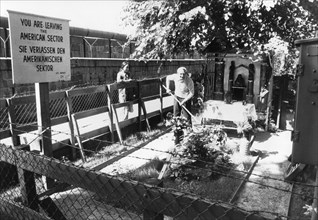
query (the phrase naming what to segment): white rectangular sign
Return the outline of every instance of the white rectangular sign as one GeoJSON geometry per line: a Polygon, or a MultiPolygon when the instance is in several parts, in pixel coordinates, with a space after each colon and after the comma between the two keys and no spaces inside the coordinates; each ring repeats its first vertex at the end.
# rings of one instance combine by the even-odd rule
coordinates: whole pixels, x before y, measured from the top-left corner
{"type": "Polygon", "coordinates": [[[12,11],[8,10],[9,16],[10,39],[11,45],[12,68],[13,78],[13,83],[16,84],[44,82],[67,81],[71,79],[70,54],[69,20],[48,17],[12,11]]]}

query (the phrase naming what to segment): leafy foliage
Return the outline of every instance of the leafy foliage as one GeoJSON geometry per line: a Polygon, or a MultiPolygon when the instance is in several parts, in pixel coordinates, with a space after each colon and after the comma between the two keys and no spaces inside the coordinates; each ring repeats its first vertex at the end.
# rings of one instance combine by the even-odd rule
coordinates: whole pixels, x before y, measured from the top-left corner
{"type": "Polygon", "coordinates": [[[282,0],[274,1],[252,0],[215,0],[211,1],[199,0],[179,0],[165,1],[150,0],[148,1],[131,1],[126,10],[128,12],[124,20],[128,25],[134,26],[136,31],[128,37],[129,39],[136,42],[136,49],[134,55],[138,59],[166,58],[170,58],[181,52],[186,52],[191,55],[195,50],[203,54],[208,45],[216,44],[219,51],[232,51],[239,52],[249,50],[253,52],[263,50],[271,50],[263,47],[272,39],[276,38],[286,43],[288,51],[294,55],[293,44],[296,39],[302,39],[314,36],[314,31],[317,30],[317,15],[314,15],[318,8],[318,3],[312,3],[307,0],[282,0]]]}
{"type": "Polygon", "coordinates": [[[217,127],[206,127],[202,128],[199,132],[192,132],[185,136],[184,140],[182,141],[180,145],[177,145],[172,153],[175,158],[180,158],[178,164],[183,164],[182,166],[178,166],[172,170],[170,177],[173,178],[180,178],[185,180],[200,179],[208,179],[215,178],[219,177],[221,173],[227,172],[232,166],[231,159],[230,161],[231,156],[230,155],[234,153],[234,149],[232,149],[226,145],[227,135],[221,128],[216,126],[217,127]]]}

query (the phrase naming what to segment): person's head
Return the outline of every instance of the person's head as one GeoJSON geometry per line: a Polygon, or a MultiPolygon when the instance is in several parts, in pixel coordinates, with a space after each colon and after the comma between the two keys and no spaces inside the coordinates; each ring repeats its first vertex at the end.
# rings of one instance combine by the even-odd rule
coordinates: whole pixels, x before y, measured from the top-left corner
{"type": "Polygon", "coordinates": [[[177,74],[179,75],[180,79],[184,79],[187,74],[187,69],[184,67],[179,67],[177,70],[177,74]]]}
{"type": "Polygon", "coordinates": [[[124,71],[125,72],[129,72],[129,62],[128,61],[124,61],[121,65],[120,69],[124,71]]]}

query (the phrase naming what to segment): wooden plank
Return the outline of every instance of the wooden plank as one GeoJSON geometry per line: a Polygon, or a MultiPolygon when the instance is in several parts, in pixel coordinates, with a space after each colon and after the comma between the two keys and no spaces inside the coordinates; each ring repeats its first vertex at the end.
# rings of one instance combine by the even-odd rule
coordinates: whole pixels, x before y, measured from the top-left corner
{"type": "MultiPolygon", "coordinates": [[[[50,83],[47,82],[43,83],[35,83],[36,102],[37,116],[38,133],[41,134],[40,140],[41,146],[41,153],[49,157],[52,157],[53,155],[52,143],[51,124],[49,105],[49,84],[50,83]]],[[[43,177],[44,185],[47,189],[51,188],[54,184],[54,180],[43,177]]]]}
{"type": "Polygon", "coordinates": [[[59,125],[60,124],[69,122],[68,121],[68,117],[66,116],[60,116],[62,117],[52,118],[51,121],[51,126],[59,125]]]}
{"type": "Polygon", "coordinates": [[[17,97],[12,98],[12,105],[22,105],[34,103],[36,102],[36,97],[33,95],[29,96],[25,96],[17,97]]]}
{"type": "Polygon", "coordinates": [[[85,95],[90,94],[102,92],[105,92],[106,90],[106,89],[105,85],[101,85],[103,86],[94,87],[84,88],[68,90],[68,93],[70,97],[85,95]]]}
{"type": "Polygon", "coordinates": [[[140,102],[139,104],[141,107],[143,111],[144,120],[146,121],[147,129],[147,131],[151,131],[151,129],[147,114],[146,108],[144,103],[140,98],[140,102]]]}
{"type": "Polygon", "coordinates": [[[11,137],[12,142],[13,146],[16,146],[20,144],[20,141],[18,137],[18,133],[16,127],[16,117],[15,113],[14,106],[12,103],[12,99],[7,99],[7,110],[9,122],[9,128],[12,136],[11,137]]]}
{"type": "Polygon", "coordinates": [[[40,205],[43,209],[48,215],[51,218],[55,220],[66,220],[65,216],[63,214],[58,207],[51,198],[47,196],[40,199],[40,205]]]}
{"type": "MultiPolygon", "coordinates": [[[[0,131],[0,140],[3,139],[12,137],[11,136],[11,131],[9,130],[4,130],[0,131]]],[[[17,134],[19,134],[18,132],[17,134]]]]}
{"type": "Polygon", "coordinates": [[[160,98],[160,95],[154,95],[152,96],[142,97],[142,99],[144,102],[154,100],[160,98]]]}
{"type": "Polygon", "coordinates": [[[2,199],[0,201],[0,209],[1,213],[3,213],[9,216],[11,216],[15,219],[34,220],[49,220],[52,218],[49,218],[44,215],[26,207],[14,202],[2,199]]]}
{"type": "Polygon", "coordinates": [[[161,122],[165,121],[164,120],[163,111],[163,85],[162,87],[163,81],[161,77],[160,80],[160,85],[159,89],[160,103],[160,112],[161,122]]]}
{"type": "Polygon", "coordinates": [[[121,103],[117,103],[111,104],[115,107],[114,108],[118,109],[117,108],[121,107],[135,104],[139,102],[139,99],[136,99],[134,100],[121,103]]]}
{"type": "Polygon", "coordinates": [[[23,133],[32,132],[36,132],[38,128],[38,127],[37,123],[31,123],[33,124],[24,125],[16,127],[16,131],[18,135],[23,133]]]}
{"type": "Polygon", "coordinates": [[[110,130],[111,134],[111,142],[114,142],[114,135],[113,118],[112,101],[113,91],[109,85],[107,85],[106,89],[107,101],[108,109],[109,109],[108,113],[110,122],[109,125],[110,130]]]}
{"type": "Polygon", "coordinates": [[[0,159],[13,165],[18,165],[23,169],[38,173],[87,190],[98,193],[101,197],[106,196],[112,199],[120,199],[121,204],[125,206],[130,206],[134,204],[136,208],[143,212],[146,209],[169,216],[177,216],[181,219],[193,219],[197,218],[206,219],[220,219],[221,216],[226,216],[226,219],[246,219],[246,217],[255,220],[267,220],[267,218],[258,215],[254,213],[248,212],[233,206],[219,202],[214,202],[190,195],[187,195],[183,193],[160,188],[145,184],[136,181],[132,181],[98,172],[85,169],[68,164],[62,163],[57,160],[23,151],[19,151],[9,147],[2,146],[0,149],[0,159]],[[27,162],[23,158],[28,158],[27,162]]]}
{"type": "Polygon", "coordinates": [[[109,90],[116,90],[124,88],[130,88],[137,87],[138,85],[138,81],[132,80],[134,81],[127,81],[116,83],[110,84],[107,86],[111,89],[109,90]]]}
{"type": "Polygon", "coordinates": [[[104,135],[110,132],[110,130],[108,126],[107,126],[94,130],[84,133],[81,134],[81,138],[82,142],[84,142],[88,140],[89,139],[90,139],[100,136],[104,135]]]}
{"type": "MultiPolygon", "coordinates": [[[[38,205],[39,203],[37,195],[36,188],[34,173],[27,170],[22,169],[19,167],[17,167],[18,176],[20,185],[21,195],[22,201],[24,205],[38,212],[39,211],[39,207],[38,205]]],[[[18,148],[21,150],[30,150],[30,146],[26,145],[22,145],[18,148]]]]}
{"type": "Polygon", "coordinates": [[[41,139],[42,143],[42,153],[47,156],[52,156],[52,146],[51,137],[52,139],[51,130],[51,121],[49,107],[49,90],[48,83],[35,83],[36,93],[36,98],[37,118],[38,132],[42,135],[41,139]]]}
{"type": "Polygon", "coordinates": [[[50,100],[61,99],[65,99],[65,92],[64,91],[60,91],[58,92],[52,92],[49,94],[49,98],[50,100]]]}
{"type": "Polygon", "coordinates": [[[160,79],[158,78],[152,78],[148,79],[144,79],[140,81],[139,82],[140,85],[146,85],[156,83],[160,83],[160,79]]]}
{"type": "Polygon", "coordinates": [[[67,120],[70,130],[69,139],[72,146],[71,153],[71,159],[76,159],[75,141],[74,128],[72,119],[73,109],[72,100],[69,93],[71,91],[69,90],[65,92],[65,100],[67,108],[67,120]]]}
{"type": "Polygon", "coordinates": [[[71,116],[72,118],[73,126],[75,130],[77,143],[78,143],[81,156],[82,160],[85,164],[86,161],[86,158],[83,150],[83,146],[82,144],[81,137],[77,121],[75,117],[75,114],[72,114],[71,116]]]}
{"type": "Polygon", "coordinates": [[[159,180],[161,180],[166,172],[168,171],[170,165],[170,161],[172,157],[172,154],[169,154],[169,157],[168,155],[167,159],[164,164],[159,174],[158,179],[159,180]]]}
{"type": "Polygon", "coordinates": [[[121,130],[119,124],[118,116],[117,113],[116,109],[112,103],[111,109],[112,107],[112,111],[115,117],[115,125],[117,132],[120,143],[123,144],[123,140],[121,130]]]}
{"type": "Polygon", "coordinates": [[[108,106],[105,106],[101,107],[94,109],[81,112],[75,113],[76,114],[76,118],[79,119],[85,118],[90,116],[102,113],[107,112],[109,111],[108,106]]]}

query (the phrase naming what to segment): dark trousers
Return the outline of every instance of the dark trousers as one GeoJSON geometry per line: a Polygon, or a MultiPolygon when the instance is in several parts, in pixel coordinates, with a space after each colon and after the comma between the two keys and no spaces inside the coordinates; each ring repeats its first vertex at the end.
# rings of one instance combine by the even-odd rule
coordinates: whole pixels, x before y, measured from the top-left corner
{"type": "MultiPolygon", "coordinates": [[[[183,98],[181,98],[177,96],[176,97],[177,100],[174,100],[173,110],[175,118],[177,116],[182,116],[188,119],[190,122],[191,124],[191,117],[189,113],[182,107],[180,107],[182,106],[178,103],[181,102],[185,99],[183,98]],[[178,100],[179,102],[176,101],[178,100]]],[[[188,100],[184,105],[189,112],[191,109],[191,100],[188,100]]]]}

